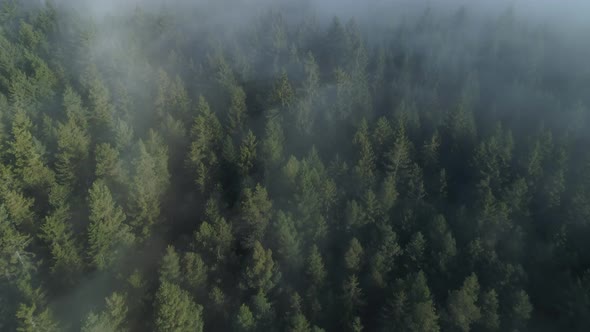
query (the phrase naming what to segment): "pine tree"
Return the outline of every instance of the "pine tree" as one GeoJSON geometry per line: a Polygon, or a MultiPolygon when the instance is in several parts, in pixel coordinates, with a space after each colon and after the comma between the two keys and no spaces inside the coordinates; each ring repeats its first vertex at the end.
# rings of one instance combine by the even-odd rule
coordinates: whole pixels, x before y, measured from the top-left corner
{"type": "Polygon", "coordinates": [[[242,141],[239,151],[238,167],[242,175],[249,175],[255,165],[257,158],[257,147],[258,143],[255,136],[250,129],[242,141]]]}
{"type": "Polygon", "coordinates": [[[269,101],[271,105],[276,105],[282,108],[287,108],[291,106],[293,102],[294,98],[294,92],[292,88],[286,71],[284,69],[280,74],[279,78],[275,81],[272,89],[270,95],[269,101]]]}
{"type": "Polygon", "coordinates": [[[478,325],[481,325],[484,331],[498,331],[500,327],[500,320],[498,312],[499,306],[498,296],[495,290],[493,289],[489,291],[482,293],[480,297],[481,318],[478,325]]]}
{"type": "Polygon", "coordinates": [[[53,182],[54,175],[46,165],[44,158],[45,149],[41,143],[32,134],[33,124],[28,116],[22,109],[18,109],[15,114],[12,126],[12,133],[13,139],[10,145],[10,149],[11,153],[14,158],[14,165],[17,173],[26,186],[36,188],[40,188],[53,182]]]}
{"type": "Polygon", "coordinates": [[[243,234],[242,241],[243,245],[249,248],[253,247],[255,242],[263,240],[263,238],[272,213],[272,203],[268,197],[268,194],[265,188],[258,184],[254,189],[246,188],[244,191],[241,203],[241,213],[243,234]]]}
{"type": "Polygon", "coordinates": [[[173,332],[195,331],[200,332],[204,329],[202,314],[203,309],[201,305],[195,304],[187,291],[181,289],[178,285],[166,282],[162,282],[156,294],[155,311],[156,315],[155,322],[156,331],[161,332],[173,332]]]}
{"type": "Polygon", "coordinates": [[[404,176],[410,164],[410,159],[411,143],[406,134],[405,124],[401,120],[394,134],[394,141],[392,149],[386,153],[386,168],[388,175],[392,176],[395,181],[399,181],[400,178],[404,176]]]}
{"type": "Polygon", "coordinates": [[[357,132],[354,137],[353,144],[358,148],[358,162],[354,169],[354,171],[359,180],[359,184],[363,187],[370,187],[374,181],[375,173],[375,157],[370,139],[367,120],[363,119],[357,132]]]}
{"type": "Polygon", "coordinates": [[[429,229],[430,257],[432,257],[431,265],[436,265],[441,272],[446,272],[450,261],[457,255],[456,241],[448,227],[445,218],[441,215],[437,215],[431,223],[429,229]]]}
{"type": "Polygon", "coordinates": [[[263,293],[266,293],[274,287],[280,277],[280,273],[272,258],[272,251],[269,249],[264,249],[260,243],[261,242],[255,241],[253,248],[252,253],[245,271],[245,285],[250,289],[259,291],[263,293]]]}
{"type": "Polygon", "coordinates": [[[267,165],[267,167],[273,167],[279,164],[282,160],[282,156],[284,147],[285,139],[282,127],[282,118],[275,109],[268,114],[264,138],[261,145],[263,159],[267,165]]]}
{"type": "Polygon", "coordinates": [[[159,273],[161,282],[175,283],[178,284],[181,280],[181,273],[180,258],[178,254],[173,246],[169,245],[166,249],[166,251],[162,259],[160,268],[159,273]]]}
{"type": "Polygon", "coordinates": [[[421,232],[416,232],[413,236],[409,243],[407,245],[405,249],[405,254],[408,260],[412,267],[419,269],[421,268],[424,262],[424,257],[426,246],[426,241],[423,236],[421,232]]]}
{"type": "Polygon", "coordinates": [[[117,150],[107,143],[101,143],[96,146],[95,151],[95,159],[96,163],[95,172],[96,177],[105,181],[110,184],[117,184],[119,185],[126,184],[128,180],[128,175],[122,164],[118,150],[117,150]]]}
{"type": "Polygon", "coordinates": [[[98,314],[91,312],[86,319],[82,327],[82,332],[123,332],[127,331],[127,322],[128,308],[126,302],[125,296],[116,292],[105,299],[106,307],[103,311],[98,314]]]}
{"type": "Polygon", "coordinates": [[[344,314],[346,318],[352,318],[359,308],[365,304],[364,300],[364,296],[359,284],[358,277],[354,274],[344,280],[342,287],[342,302],[344,314]]]}
{"type": "Polygon", "coordinates": [[[292,332],[311,332],[311,327],[305,316],[302,312],[301,305],[302,300],[299,294],[295,293],[291,296],[290,303],[290,309],[288,315],[288,324],[287,331],[292,332]]]}
{"type": "Polygon", "coordinates": [[[421,270],[413,279],[413,281],[409,281],[408,294],[408,299],[410,304],[406,320],[406,325],[409,331],[424,331],[437,332],[439,331],[438,318],[432,297],[425,278],[424,274],[421,270]]]}
{"type": "Polygon", "coordinates": [[[306,268],[305,272],[308,279],[311,287],[320,288],[326,280],[327,274],[323,260],[318,248],[315,244],[311,248],[309,255],[306,262],[306,268]]]}
{"type": "Polygon", "coordinates": [[[19,323],[16,332],[55,332],[60,331],[60,327],[55,321],[49,309],[41,310],[35,304],[29,305],[21,304],[16,314],[19,323]]]}
{"type": "Polygon", "coordinates": [[[523,290],[518,290],[513,294],[512,299],[512,306],[509,310],[510,319],[512,328],[519,329],[526,328],[527,321],[530,319],[533,308],[532,304],[531,304],[527,293],[523,290]]]}
{"type": "Polygon", "coordinates": [[[301,246],[298,234],[292,216],[288,215],[281,211],[278,211],[276,219],[276,223],[274,224],[272,236],[271,236],[276,244],[276,248],[274,251],[277,255],[278,262],[289,271],[296,271],[302,265],[301,252],[301,246]]]}
{"type": "Polygon", "coordinates": [[[66,284],[70,284],[74,282],[81,273],[83,268],[83,261],[79,254],[80,249],[75,239],[70,222],[71,217],[68,205],[61,205],[54,210],[50,215],[46,216],[41,229],[42,234],[40,236],[49,246],[52,258],[51,272],[62,282],[66,284]]]}
{"type": "Polygon", "coordinates": [[[230,134],[235,135],[241,134],[245,128],[247,116],[246,95],[244,91],[241,87],[232,87],[230,90],[230,104],[228,112],[228,122],[227,127],[230,134]]]}
{"type": "Polygon", "coordinates": [[[313,113],[315,104],[318,103],[319,95],[320,80],[319,67],[312,53],[311,52],[306,55],[303,66],[304,66],[305,78],[300,93],[304,96],[299,101],[296,107],[294,107],[294,116],[296,126],[300,133],[310,134],[315,120],[315,114],[313,113]]]}
{"type": "Polygon", "coordinates": [[[207,257],[212,264],[220,264],[229,258],[230,251],[233,240],[234,239],[231,225],[226,222],[224,218],[216,218],[212,224],[205,222],[201,223],[199,230],[195,232],[194,239],[195,247],[207,257]]]}
{"type": "Polygon", "coordinates": [[[471,325],[478,321],[481,316],[480,308],[477,306],[479,291],[479,283],[476,275],[473,274],[465,279],[461,289],[457,290],[451,292],[447,301],[447,310],[449,317],[449,323],[458,330],[463,331],[470,331],[471,325]]]}
{"type": "Polygon", "coordinates": [[[64,100],[63,104],[67,117],[67,122],[58,125],[57,132],[57,145],[58,151],[56,167],[58,178],[62,184],[73,185],[83,175],[82,170],[85,165],[84,162],[89,153],[90,139],[87,127],[87,112],[81,105],[81,99],[71,88],[67,88],[63,98],[64,100]]]}
{"type": "Polygon", "coordinates": [[[113,198],[109,189],[103,181],[95,181],[89,191],[88,201],[90,212],[89,220],[90,224],[88,229],[90,257],[94,266],[100,270],[109,269],[134,242],[134,237],[129,228],[125,223],[126,216],[122,210],[116,203],[113,198]]]}
{"type": "Polygon", "coordinates": [[[360,269],[363,257],[363,249],[359,241],[354,237],[350,242],[349,248],[345,254],[345,265],[347,269],[356,274],[360,269]]]}
{"type": "Polygon", "coordinates": [[[192,252],[188,252],[183,255],[182,261],[182,272],[183,278],[188,287],[193,290],[202,289],[206,284],[208,272],[208,269],[200,255],[192,252]]]}
{"type": "Polygon", "coordinates": [[[250,331],[254,331],[256,326],[256,322],[254,317],[250,309],[246,304],[242,304],[239,309],[234,325],[235,331],[246,332],[250,331]]]}
{"type": "Polygon", "coordinates": [[[217,151],[221,142],[222,136],[222,128],[220,123],[215,114],[211,111],[209,106],[204,97],[200,96],[197,105],[197,113],[191,129],[191,138],[192,142],[190,148],[187,158],[187,165],[195,175],[195,180],[201,191],[204,191],[211,182],[211,178],[215,173],[215,168],[218,163],[217,151]]]}
{"type": "Polygon", "coordinates": [[[11,219],[3,205],[0,205],[0,269],[2,277],[10,280],[15,277],[18,279],[27,278],[35,267],[32,260],[33,254],[27,249],[32,240],[30,236],[19,231],[16,224],[11,219]]]}
{"type": "Polygon", "coordinates": [[[138,151],[136,159],[133,161],[134,171],[130,188],[129,201],[131,222],[137,234],[144,238],[150,235],[152,226],[157,223],[160,216],[160,211],[161,199],[168,187],[170,175],[168,169],[168,152],[167,148],[157,133],[151,132],[149,138],[145,144],[141,141],[138,144],[138,151]]]}

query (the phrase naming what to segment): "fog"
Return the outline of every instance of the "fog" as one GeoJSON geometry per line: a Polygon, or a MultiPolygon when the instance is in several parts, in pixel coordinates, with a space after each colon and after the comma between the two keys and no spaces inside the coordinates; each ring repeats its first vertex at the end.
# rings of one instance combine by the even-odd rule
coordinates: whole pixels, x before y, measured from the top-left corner
{"type": "MultiPolygon", "coordinates": [[[[590,141],[590,1],[578,0],[209,0],[21,0],[17,20],[0,29],[0,46],[20,55],[16,61],[0,59],[0,157],[0,174],[11,187],[0,191],[0,206],[29,208],[39,223],[15,223],[14,229],[33,239],[24,246],[38,257],[38,271],[23,273],[22,282],[0,279],[15,297],[13,308],[0,309],[0,329],[18,327],[53,315],[63,330],[94,332],[114,321],[113,331],[168,330],[177,320],[187,324],[177,331],[198,330],[196,319],[208,330],[329,331],[391,330],[410,331],[545,331],[559,328],[584,331],[588,301],[574,295],[590,288],[590,256],[584,235],[590,235],[586,166],[590,141]],[[112,193],[112,206],[98,206],[107,212],[120,211],[124,217],[103,221],[104,225],[122,224],[107,236],[116,239],[126,226],[136,241],[130,247],[117,242],[99,250],[90,233],[102,224],[91,219],[90,184],[102,181],[112,193]],[[57,209],[49,203],[49,193],[63,185],[69,215],[59,232],[41,227],[57,209]],[[105,298],[116,292],[129,296],[120,322],[105,304],[105,298]],[[64,92],[71,87],[82,103],[77,118],[64,110],[64,92]],[[161,310],[168,298],[159,291],[165,283],[180,285],[172,304],[183,313],[161,310]],[[60,258],[78,251],[80,274],[60,272],[60,258]],[[108,269],[95,265],[95,254],[118,256],[108,269]],[[30,184],[27,178],[41,171],[47,169],[47,185],[30,184]],[[30,320],[19,308],[21,302],[32,307],[30,320]],[[20,107],[20,97],[31,99],[31,108],[20,107]],[[101,156],[97,151],[106,146],[112,154],[101,156]],[[45,296],[30,295],[37,286],[45,296]],[[21,144],[32,151],[19,152],[21,144]],[[86,138],[86,147],[75,146],[86,138]]],[[[0,228],[0,253],[10,252],[1,240],[10,233],[0,228]]]]}

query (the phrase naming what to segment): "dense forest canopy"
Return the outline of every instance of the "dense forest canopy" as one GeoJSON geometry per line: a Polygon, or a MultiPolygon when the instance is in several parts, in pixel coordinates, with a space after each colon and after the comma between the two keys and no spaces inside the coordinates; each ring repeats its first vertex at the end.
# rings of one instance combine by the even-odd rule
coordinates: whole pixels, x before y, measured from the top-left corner
{"type": "Polygon", "coordinates": [[[577,2],[528,1],[477,3],[376,0],[370,1],[62,1],[0,0],[0,331],[77,331],[92,332],[153,331],[426,331],[586,331],[590,330],[590,64],[590,6],[577,2]]]}

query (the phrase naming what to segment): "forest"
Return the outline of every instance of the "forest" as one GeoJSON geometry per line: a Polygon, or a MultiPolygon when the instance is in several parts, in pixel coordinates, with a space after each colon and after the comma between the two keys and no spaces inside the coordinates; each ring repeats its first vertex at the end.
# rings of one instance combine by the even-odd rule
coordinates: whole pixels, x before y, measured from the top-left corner
{"type": "Polygon", "coordinates": [[[316,5],[324,0],[260,2],[258,7],[243,0],[118,2],[82,1],[0,0],[0,331],[53,332],[349,331],[458,332],[590,331],[590,140],[590,25],[570,25],[564,16],[552,21],[531,18],[513,6],[478,11],[477,6],[407,5],[377,7],[378,1],[368,1],[364,10],[342,10],[327,11],[316,5]]]}

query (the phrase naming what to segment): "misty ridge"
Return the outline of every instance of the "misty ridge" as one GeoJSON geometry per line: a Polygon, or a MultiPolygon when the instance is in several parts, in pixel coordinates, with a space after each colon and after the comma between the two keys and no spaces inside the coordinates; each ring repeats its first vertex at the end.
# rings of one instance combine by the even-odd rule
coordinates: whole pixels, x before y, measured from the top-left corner
{"type": "Polygon", "coordinates": [[[343,0],[126,0],[0,0],[0,331],[38,332],[209,331],[427,331],[588,331],[590,327],[590,64],[590,1],[343,0]]]}

